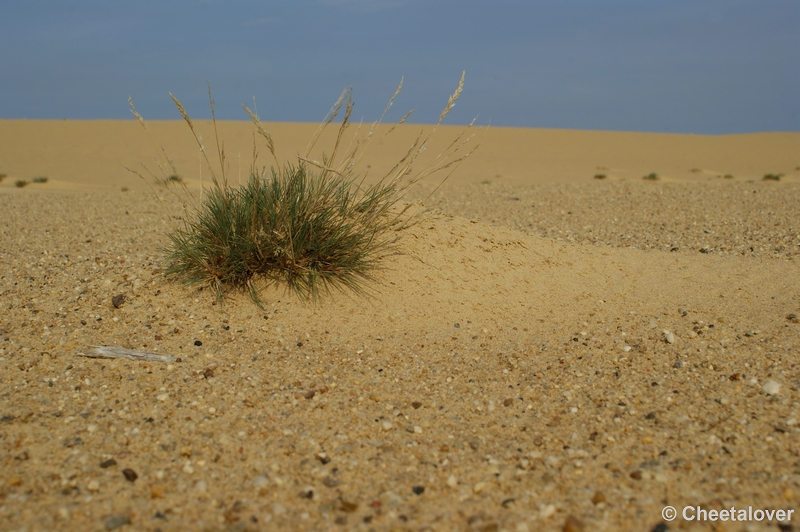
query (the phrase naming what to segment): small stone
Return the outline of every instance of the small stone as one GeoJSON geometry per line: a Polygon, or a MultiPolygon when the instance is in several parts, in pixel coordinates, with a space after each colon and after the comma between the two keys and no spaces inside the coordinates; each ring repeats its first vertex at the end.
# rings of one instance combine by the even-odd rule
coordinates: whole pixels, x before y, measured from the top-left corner
{"type": "Polygon", "coordinates": [[[412,433],[414,432],[414,427],[413,425],[409,425],[407,426],[406,427],[406,431],[412,433]]]}
{"type": "Polygon", "coordinates": [[[479,447],[479,442],[477,441],[470,441],[469,444],[470,448],[474,450],[477,450],[479,447]]]}
{"type": "Polygon", "coordinates": [[[786,319],[792,323],[800,323],[800,319],[796,313],[791,313],[786,316],[786,319]]]}
{"type": "Polygon", "coordinates": [[[683,361],[679,360],[678,360],[674,362],[673,367],[677,369],[683,368],[685,364],[683,361]]]}
{"type": "Polygon", "coordinates": [[[554,504],[549,504],[541,509],[540,512],[540,518],[545,519],[550,517],[556,512],[556,508],[554,504]]]}
{"type": "Polygon", "coordinates": [[[327,487],[332,488],[337,486],[341,484],[341,480],[337,478],[328,476],[323,480],[323,484],[327,487]]]}
{"type": "Polygon", "coordinates": [[[773,380],[767,380],[762,386],[762,392],[768,395],[777,395],[780,390],[780,384],[773,380]]]}
{"type": "Polygon", "coordinates": [[[304,396],[305,399],[309,400],[313,398],[315,396],[316,392],[315,390],[310,390],[312,391],[307,392],[304,396]]]}
{"type": "Polygon", "coordinates": [[[202,341],[198,340],[195,340],[194,343],[195,346],[202,346],[202,341]]]}
{"type": "Polygon", "coordinates": [[[331,458],[327,456],[328,455],[324,452],[319,452],[315,454],[315,458],[321,462],[324,465],[328,464],[331,460],[331,458]]]}
{"type": "Polygon", "coordinates": [[[116,460],[112,458],[104,461],[100,463],[100,467],[103,468],[107,468],[113,466],[117,464],[116,460]]]}
{"type": "Polygon", "coordinates": [[[607,501],[606,497],[604,493],[600,491],[596,491],[592,497],[591,499],[592,503],[596,505],[607,501]]]}
{"type": "Polygon", "coordinates": [[[579,519],[571,515],[570,514],[567,518],[563,527],[563,532],[583,532],[585,529],[585,524],[579,519]]]}
{"type": "Polygon", "coordinates": [[[414,409],[419,409],[422,405],[422,403],[420,402],[412,402],[411,405],[414,409]]]}
{"type": "Polygon", "coordinates": [[[387,431],[391,430],[393,427],[392,423],[390,421],[386,420],[384,420],[381,424],[381,426],[382,430],[387,431]]]}
{"type": "Polygon", "coordinates": [[[681,316],[685,316],[684,317],[688,315],[688,311],[682,307],[678,309],[679,314],[681,314],[681,316]]]}
{"type": "Polygon", "coordinates": [[[674,334],[670,331],[665,330],[664,332],[665,336],[665,340],[668,344],[672,344],[676,341],[675,340],[674,334]]]}
{"type": "Polygon", "coordinates": [[[458,484],[457,478],[452,474],[447,478],[446,482],[447,486],[451,488],[456,488],[458,484]]]}
{"type": "Polygon", "coordinates": [[[123,526],[131,524],[131,521],[129,517],[125,515],[115,515],[117,516],[112,516],[107,519],[104,524],[106,530],[111,531],[123,526]]]}
{"type": "Polygon", "coordinates": [[[513,403],[513,399],[511,398],[507,398],[503,400],[503,406],[507,407],[512,405],[513,403]]]}
{"type": "Polygon", "coordinates": [[[424,493],[425,489],[423,486],[414,486],[412,489],[413,493],[419,496],[420,495],[423,493],[424,493]]]}
{"type": "Polygon", "coordinates": [[[122,472],[125,477],[129,482],[133,482],[138,478],[138,474],[133,470],[129,468],[125,468],[122,472]]]}
{"type": "Polygon", "coordinates": [[[630,473],[630,478],[631,478],[635,480],[641,480],[643,475],[642,476],[642,472],[638,470],[637,470],[630,473]]]}
{"type": "Polygon", "coordinates": [[[352,513],[356,511],[358,507],[359,506],[355,503],[351,502],[342,500],[339,506],[339,509],[347,513],[352,513]]]}
{"type": "Polygon", "coordinates": [[[99,491],[100,487],[100,483],[96,480],[92,480],[88,483],[87,488],[87,490],[91,492],[95,492],[99,491]]]}
{"type": "Polygon", "coordinates": [[[627,345],[626,344],[623,348],[624,353],[625,352],[629,352],[631,350],[631,346],[627,345]]]}
{"type": "Polygon", "coordinates": [[[475,494],[479,494],[485,490],[487,486],[488,485],[484,482],[479,482],[474,485],[472,489],[475,494]]]}
{"type": "Polygon", "coordinates": [[[112,305],[116,308],[120,308],[122,305],[126,300],[126,298],[124,294],[119,294],[112,297],[112,305]]]}
{"type": "Polygon", "coordinates": [[[256,490],[259,495],[263,496],[267,494],[269,485],[269,479],[263,475],[258,475],[253,481],[253,486],[256,490]]]}

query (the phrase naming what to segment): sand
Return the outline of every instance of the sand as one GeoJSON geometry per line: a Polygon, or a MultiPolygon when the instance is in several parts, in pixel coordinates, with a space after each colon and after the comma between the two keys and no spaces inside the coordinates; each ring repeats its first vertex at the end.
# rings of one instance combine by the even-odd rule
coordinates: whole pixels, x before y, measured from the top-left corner
{"type": "MultiPolygon", "coordinates": [[[[388,258],[369,297],[337,293],[312,306],[276,287],[267,291],[264,311],[243,295],[218,305],[211,293],[169,282],[156,274],[174,206],[154,199],[149,185],[122,168],[152,161],[151,144],[137,124],[130,122],[0,121],[0,239],[0,530],[43,530],[776,530],[773,523],[663,521],[662,508],[794,510],[792,525],[800,508],[800,226],[800,133],[776,133],[717,137],[492,128],[483,134],[483,146],[440,188],[425,182],[408,199],[421,201],[417,225],[400,232],[399,254],[388,258]],[[97,359],[80,356],[95,345],[112,345],[181,357],[174,363],[97,359]],[[13,182],[39,176],[49,180],[17,189],[13,182]],[[762,181],[765,173],[784,174],[780,181],[762,181]],[[651,182],[640,178],[653,171],[662,178],[651,182]],[[126,299],[117,309],[111,300],[121,293],[126,299]]],[[[191,189],[199,187],[198,154],[183,123],[150,123],[156,145],[164,144],[191,189]]],[[[247,123],[222,123],[231,180],[250,165],[252,146],[247,123]]],[[[271,124],[281,158],[302,150],[315,125],[271,124]]],[[[365,163],[372,176],[387,167],[421,128],[410,124],[365,163]]]]}

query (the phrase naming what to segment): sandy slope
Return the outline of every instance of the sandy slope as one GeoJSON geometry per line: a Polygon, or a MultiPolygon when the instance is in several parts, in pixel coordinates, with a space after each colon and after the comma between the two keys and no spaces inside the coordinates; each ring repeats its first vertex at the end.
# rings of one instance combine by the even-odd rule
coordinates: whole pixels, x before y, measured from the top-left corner
{"type": "MultiPolygon", "coordinates": [[[[370,299],[339,293],[312,307],[277,289],[267,292],[268,306],[263,312],[242,296],[220,307],[209,294],[166,282],[154,273],[169,224],[165,209],[117,167],[144,159],[147,146],[129,123],[13,122],[0,122],[0,172],[8,173],[0,201],[0,530],[276,530],[564,530],[650,530],[660,524],[663,505],[800,509],[800,368],[800,325],[787,316],[800,314],[798,200],[796,134],[705,137],[494,129],[480,150],[428,204],[415,226],[402,232],[399,255],[390,258],[370,299]],[[180,355],[174,364],[88,359],[76,354],[100,343],[180,355]],[[52,178],[44,184],[15,189],[8,181],[38,175],[52,178]],[[737,175],[732,181],[691,171],[694,166],[737,175]],[[597,166],[620,169],[605,181],[591,179],[597,166]],[[779,184],[757,180],[767,171],[787,174],[779,184]],[[657,183],[643,182],[639,176],[653,170],[668,177],[657,183]],[[771,379],[781,386],[773,396],[761,389],[771,379]],[[110,300],[123,292],[129,300],[116,310],[110,300]]],[[[286,125],[283,131],[298,147],[309,127],[286,125]]],[[[175,124],[161,124],[166,138],[187,133],[175,124]]],[[[186,142],[183,163],[195,165],[197,153],[186,142]]],[[[678,518],[669,528],[706,529],[678,518]]],[[[388,163],[388,155],[368,162],[375,170],[388,163]]],[[[742,530],[742,523],[725,523],[723,530],[742,530]]]]}

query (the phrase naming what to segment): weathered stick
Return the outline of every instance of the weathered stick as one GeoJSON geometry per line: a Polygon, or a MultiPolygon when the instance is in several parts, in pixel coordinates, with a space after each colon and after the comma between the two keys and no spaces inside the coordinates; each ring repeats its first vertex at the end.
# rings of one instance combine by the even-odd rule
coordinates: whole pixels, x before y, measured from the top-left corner
{"type": "Polygon", "coordinates": [[[182,362],[181,358],[168,355],[164,355],[112,346],[90,346],[95,350],[89,353],[77,352],[78,355],[93,358],[100,358],[125,359],[137,361],[179,362],[182,362]]]}

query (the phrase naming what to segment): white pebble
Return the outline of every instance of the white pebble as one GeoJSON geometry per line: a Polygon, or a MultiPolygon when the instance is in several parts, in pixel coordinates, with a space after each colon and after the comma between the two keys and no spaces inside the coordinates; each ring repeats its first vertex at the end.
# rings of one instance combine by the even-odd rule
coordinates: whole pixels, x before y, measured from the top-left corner
{"type": "Polygon", "coordinates": [[[91,424],[87,426],[87,430],[89,433],[93,433],[97,431],[99,428],[99,426],[95,424],[91,424]]]}
{"type": "Polygon", "coordinates": [[[192,467],[191,462],[187,460],[183,468],[183,472],[187,474],[191,474],[194,472],[194,468],[192,467]]]}
{"type": "Polygon", "coordinates": [[[458,483],[457,479],[452,473],[448,478],[446,482],[449,487],[453,488],[457,487],[458,483]]]}
{"type": "Polygon", "coordinates": [[[100,487],[100,485],[98,481],[97,480],[93,480],[89,482],[87,486],[87,490],[91,492],[95,492],[99,491],[100,487]]]}
{"type": "Polygon", "coordinates": [[[675,342],[675,338],[673,333],[671,331],[665,330],[664,333],[666,342],[670,344],[672,344],[675,342]]]}
{"type": "Polygon", "coordinates": [[[207,485],[206,481],[202,480],[199,480],[195,485],[195,490],[199,493],[205,493],[207,490],[207,485]]]}
{"type": "Polygon", "coordinates": [[[551,517],[555,512],[556,511],[556,507],[552,504],[551,504],[544,507],[540,510],[540,517],[544,519],[551,517]]]}
{"type": "Polygon", "coordinates": [[[167,393],[163,393],[156,396],[156,399],[163,402],[164,401],[166,401],[169,397],[169,395],[167,393]]]}
{"type": "Polygon", "coordinates": [[[780,384],[773,380],[768,380],[763,384],[762,388],[762,392],[769,395],[777,395],[780,390],[780,384]]]}
{"type": "Polygon", "coordinates": [[[386,420],[384,421],[383,421],[381,425],[383,430],[386,431],[391,430],[393,427],[392,423],[390,421],[386,420]]]}
{"type": "Polygon", "coordinates": [[[482,492],[486,489],[487,485],[485,482],[477,482],[473,487],[473,493],[478,494],[482,492]]]}
{"type": "Polygon", "coordinates": [[[627,345],[626,344],[623,348],[624,353],[625,352],[629,352],[631,349],[631,347],[627,345]]]}

